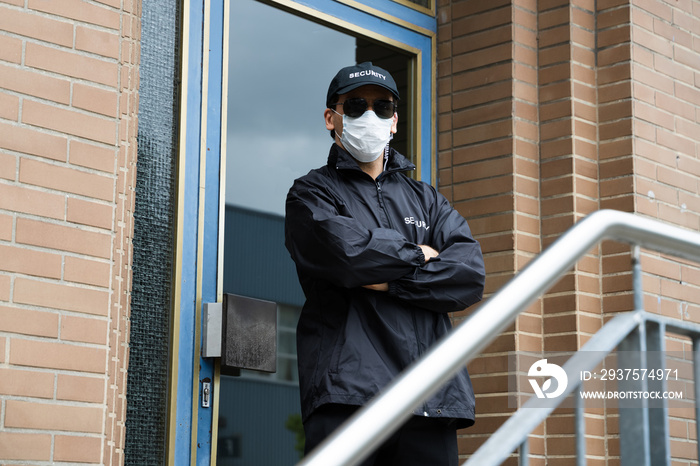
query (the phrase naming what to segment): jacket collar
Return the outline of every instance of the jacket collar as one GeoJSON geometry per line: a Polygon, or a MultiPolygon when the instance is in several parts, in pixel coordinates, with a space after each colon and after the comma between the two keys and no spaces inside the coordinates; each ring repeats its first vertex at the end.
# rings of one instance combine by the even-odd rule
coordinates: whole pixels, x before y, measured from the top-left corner
{"type": "MultiPolygon", "coordinates": [[[[331,147],[327,163],[330,168],[355,170],[361,170],[355,160],[350,154],[335,143],[331,147]]],[[[415,170],[416,166],[404,156],[391,147],[389,153],[389,160],[385,171],[386,173],[415,170]]]]}

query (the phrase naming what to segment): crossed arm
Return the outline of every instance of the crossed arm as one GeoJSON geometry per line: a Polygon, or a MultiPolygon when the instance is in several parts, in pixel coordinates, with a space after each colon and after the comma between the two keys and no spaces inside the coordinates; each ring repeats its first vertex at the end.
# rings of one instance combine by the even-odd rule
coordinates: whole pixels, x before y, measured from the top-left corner
{"type": "Polygon", "coordinates": [[[343,202],[335,199],[329,190],[313,189],[291,190],[287,202],[287,246],[300,271],[307,276],[329,281],[343,288],[359,287],[384,292],[414,305],[438,312],[451,312],[462,309],[481,299],[484,279],[484,266],[479,244],[472,238],[467,224],[442,196],[436,196],[435,214],[432,220],[433,246],[411,243],[396,230],[384,228],[368,229],[351,217],[342,215],[335,207],[343,202]]]}
{"type": "MultiPolygon", "coordinates": [[[[421,249],[425,258],[425,262],[428,262],[430,259],[438,256],[440,253],[433,248],[429,246],[425,245],[418,245],[421,249]]],[[[382,291],[387,292],[389,289],[388,281],[383,283],[377,284],[365,285],[364,288],[377,291],[382,291]]]]}

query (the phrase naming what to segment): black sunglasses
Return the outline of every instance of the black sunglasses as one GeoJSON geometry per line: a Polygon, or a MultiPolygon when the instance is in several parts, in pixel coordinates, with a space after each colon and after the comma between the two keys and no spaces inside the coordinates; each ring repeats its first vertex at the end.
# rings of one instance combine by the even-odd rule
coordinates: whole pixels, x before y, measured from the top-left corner
{"type": "MultiPolygon", "coordinates": [[[[351,98],[344,101],[332,104],[334,106],[343,104],[344,115],[345,114],[352,118],[357,118],[363,115],[368,110],[368,102],[363,98],[351,98]]],[[[393,117],[397,107],[397,103],[393,101],[381,99],[373,100],[372,108],[377,116],[383,119],[387,119],[393,117]]]]}

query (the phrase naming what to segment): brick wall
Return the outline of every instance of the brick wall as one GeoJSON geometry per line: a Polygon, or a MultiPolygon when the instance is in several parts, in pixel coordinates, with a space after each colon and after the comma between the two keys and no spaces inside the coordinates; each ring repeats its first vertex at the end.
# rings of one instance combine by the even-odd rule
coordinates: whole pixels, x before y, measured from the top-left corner
{"type": "MultiPolygon", "coordinates": [[[[699,1],[553,0],[472,1],[446,0],[438,1],[438,120],[439,188],[469,221],[484,250],[488,275],[486,294],[493,293],[539,252],[585,215],[603,207],[633,212],[697,231],[700,227],[698,215],[700,92],[700,5],[699,1]]],[[[467,457],[502,423],[510,412],[507,357],[508,351],[569,351],[578,349],[614,314],[633,309],[630,247],[608,242],[596,247],[469,366],[477,395],[477,424],[460,435],[460,452],[467,457]]],[[[700,321],[699,271],[695,265],[643,251],[645,307],[649,311],[696,322],[700,321]]],[[[575,450],[572,412],[560,409],[531,435],[530,452],[535,464],[571,464],[575,450]]],[[[588,464],[618,464],[619,446],[616,410],[586,410],[588,464]]],[[[672,455],[679,465],[697,461],[691,408],[672,411],[672,455]]],[[[666,340],[668,350],[689,351],[688,341],[670,334],[666,340]]],[[[692,396],[692,385],[685,385],[685,392],[692,396]]]]}
{"type": "Polygon", "coordinates": [[[119,464],[123,446],[130,277],[133,195],[135,173],[138,72],[139,0],[0,0],[0,464],[71,462],[119,464]]]}

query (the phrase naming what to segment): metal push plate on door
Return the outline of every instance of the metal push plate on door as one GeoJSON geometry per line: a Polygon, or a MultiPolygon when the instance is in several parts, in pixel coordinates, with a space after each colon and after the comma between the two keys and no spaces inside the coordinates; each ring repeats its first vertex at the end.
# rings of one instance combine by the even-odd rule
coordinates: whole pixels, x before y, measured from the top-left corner
{"type": "Polygon", "coordinates": [[[225,294],[223,298],[222,325],[221,367],[223,373],[228,369],[247,369],[268,372],[276,372],[277,340],[277,303],[231,294],[225,294]]]}

